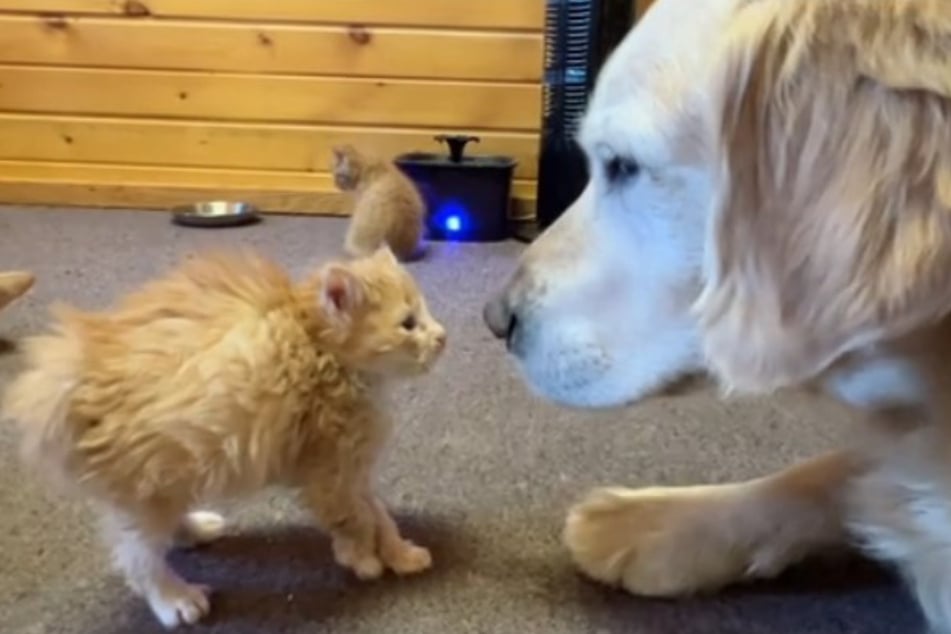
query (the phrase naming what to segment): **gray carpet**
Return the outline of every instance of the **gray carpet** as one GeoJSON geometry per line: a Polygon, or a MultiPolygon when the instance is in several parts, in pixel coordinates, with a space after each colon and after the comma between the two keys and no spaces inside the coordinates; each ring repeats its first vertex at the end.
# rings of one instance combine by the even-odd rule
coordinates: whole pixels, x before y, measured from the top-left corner
{"type": "MultiPolygon", "coordinates": [[[[400,389],[398,435],[379,483],[409,535],[432,548],[437,566],[430,574],[410,580],[359,584],[331,564],[326,539],[279,493],[266,494],[228,511],[234,522],[230,535],[208,549],[172,555],[175,565],[190,579],[216,587],[212,617],[194,631],[226,633],[443,634],[467,633],[576,634],[753,634],[912,633],[922,626],[915,607],[890,575],[856,558],[809,563],[775,581],[733,589],[723,595],[675,602],[642,600],[594,585],[576,575],[558,541],[564,510],[588,488],[600,484],[679,484],[752,477],[831,447],[852,424],[837,406],[792,395],[763,402],[721,403],[706,394],[659,398],[623,412],[590,414],[559,410],[530,396],[479,319],[483,299],[509,272],[522,245],[509,243],[492,245],[436,245],[429,260],[411,265],[429,296],[431,308],[450,331],[450,348],[434,375],[400,389]]],[[[345,226],[342,220],[272,217],[255,227],[214,231],[178,228],[160,213],[2,209],[0,213],[0,268],[30,268],[40,279],[32,294],[0,315],[0,338],[9,342],[0,356],[0,381],[16,370],[15,340],[42,327],[48,302],[62,298],[90,308],[100,306],[176,261],[181,254],[204,245],[231,243],[258,247],[298,271],[335,254],[345,226]]],[[[0,632],[8,634],[144,634],[161,631],[142,602],[132,597],[109,569],[92,530],[91,515],[76,502],[51,496],[16,464],[14,434],[6,428],[0,430],[0,632]]]]}

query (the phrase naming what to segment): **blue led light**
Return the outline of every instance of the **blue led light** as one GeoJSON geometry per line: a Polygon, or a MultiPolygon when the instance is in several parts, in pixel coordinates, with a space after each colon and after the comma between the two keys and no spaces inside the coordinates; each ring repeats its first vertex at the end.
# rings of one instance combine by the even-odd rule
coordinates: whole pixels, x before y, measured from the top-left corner
{"type": "Polygon", "coordinates": [[[461,218],[457,215],[451,215],[446,218],[444,223],[446,231],[453,232],[458,232],[462,227],[462,222],[461,218]]]}

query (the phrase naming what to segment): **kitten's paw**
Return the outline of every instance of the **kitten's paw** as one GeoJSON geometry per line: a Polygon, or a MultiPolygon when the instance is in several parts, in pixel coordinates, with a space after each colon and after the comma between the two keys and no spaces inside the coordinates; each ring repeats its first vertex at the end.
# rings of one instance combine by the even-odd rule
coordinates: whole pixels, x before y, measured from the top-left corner
{"type": "Polygon", "coordinates": [[[430,551],[423,547],[418,546],[409,541],[403,541],[401,547],[393,552],[386,553],[384,556],[387,566],[394,572],[399,575],[408,575],[420,573],[428,569],[432,566],[432,557],[430,551]]]}
{"type": "Polygon", "coordinates": [[[165,628],[171,629],[184,625],[191,625],[195,624],[210,612],[209,587],[203,585],[189,584],[182,581],[162,588],[149,596],[148,600],[150,607],[155,615],[165,628]]]}
{"type": "Polygon", "coordinates": [[[35,278],[33,274],[25,271],[9,271],[5,272],[0,272],[0,308],[25,294],[35,284],[35,278]]]}
{"type": "Polygon", "coordinates": [[[345,558],[337,556],[337,560],[340,565],[351,570],[361,580],[368,581],[378,579],[383,575],[384,569],[382,561],[376,557],[371,555],[360,556],[360,557],[345,558]]]}
{"type": "Polygon", "coordinates": [[[195,511],[187,514],[183,519],[175,538],[176,545],[183,547],[190,547],[209,543],[216,540],[222,536],[226,527],[226,520],[219,514],[207,511],[195,511]]]}
{"type": "Polygon", "coordinates": [[[351,568],[359,579],[364,580],[374,580],[380,578],[384,571],[383,563],[376,556],[366,556],[355,561],[351,568]]]}
{"type": "Polygon", "coordinates": [[[384,567],[383,563],[379,558],[372,554],[357,553],[350,545],[344,546],[337,542],[334,546],[334,556],[338,564],[353,571],[356,576],[362,580],[372,580],[380,578],[384,571],[384,567]]]}

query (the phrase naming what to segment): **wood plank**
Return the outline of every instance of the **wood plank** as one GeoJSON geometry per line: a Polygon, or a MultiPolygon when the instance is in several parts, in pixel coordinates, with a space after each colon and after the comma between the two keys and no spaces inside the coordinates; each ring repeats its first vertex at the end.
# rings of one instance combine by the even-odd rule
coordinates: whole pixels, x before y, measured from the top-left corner
{"type": "Polygon", "coordinates": [[[247,73],[283,73],[340,75],[352,77],[412,77],[539,82],[543,64],[542,35],[511,32],[443,31],[347,26],[258,25],[249,23],[221,23],[90,18],[31,17],[0,14],[0,59],[7,63],[26,63],[69,66],[229,71],[247,73]]]}
{"type": "MultiPolygon", "coordinates": [[[[264,212],[326,215],[349,215],[348,199],[336,191],[329,173],[313,173],[144,167],[124,165],[102,165],[44,162],[0,161],[0,204],[53,205],[89,207],[156,209],[166,210],[175,205],[210,199],[242,200],[258,205],[264,212]]],[[[515,180],[513,184],[513,218],[530,218],[534,212],[536,182],[528,180],[515,180]]]]}
{"type": "Polygon", "coordinates": [[[399,2],[395,0],[117,0],[0,0],[0,10],[36,13],[45,12],[73,14],[124,15],[181,18],[201,18],[270,21],[378,24],[459,28],[542,29],[545,17],[545,0],[480,0],[460,6],[462,0],[414,0],[410,2],[399,2]]]}
{"type": "Polygon", "coordinates": [[[0,65],[0,111],[117,116],[134,116],[282,122],[527,130],[538,130],[541,119],[541,87],[537,84],[508,84],[356,79],[327,77],[273,76],[195,72],[140,71],[14,66],[0,65]]]}
{"type": "Polygon", "coordinates": [[[638,18],[642,16],[650,7],[656,0],[635,0],[635,17],[638,18]]]}
{"type": "MultiPolygon", "coordinates": [[[[328,168],[333,144],[350,143],[383,156],[391,156],[410,151],[446,151],[432,139],[437,130],[409,128],[380,128],[274,125],[184,121],[0,114],[0,159],[104,163],[306,171],[323,171],[328,168]]],[[[533,178],[537,175],[538,139],[536,134],[469,130],[481,137],[481,143],[472,145],[472,154],[499,154],[513,157],[519,164],[515,173],[517,178],[533,178]]]]}

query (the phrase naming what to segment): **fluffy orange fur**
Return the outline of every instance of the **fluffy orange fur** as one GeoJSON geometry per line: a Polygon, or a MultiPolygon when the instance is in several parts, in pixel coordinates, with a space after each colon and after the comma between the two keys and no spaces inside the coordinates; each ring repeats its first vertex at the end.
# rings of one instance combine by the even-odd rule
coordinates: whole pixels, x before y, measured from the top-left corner
{"type": "Polygon", "coordinates": [[[361,256],[370,253],[384,244],[389,246],[400,259],[406,261],[416,258],[421,254],[422,240],[424,234],[425,204],[416,187],[394,164],[360,151],[349,145],[333,147],[333,169],[335,184],[341,191],[353,193],[353,207],[351,220],[345,242],[345,250],[352,255],[361,256]]]}
{"type": "Polygon", "coordinates": [[[143,596],[166,627],[198,621],[209,609],[206,588],[188,584],[171,570],[163,557],[176,537],[187,542],[210,540],[222,532],[223,520],[213,513],[192,510],[200,504],[278,484],[294,488],[331,536],[336,560],[363,578],[378,577],[386,567],[400,574],[420,572],[432,563],[428,551],[402,539],[392,518],[372,491],[372,471],[390,427],[378,395],[382,378],[417,374],[430,368],[445,346],[445,331],[429,312],[418,287],[387,248],[347,263],[330,263],[301,283],[295,283],[279,266],[257,255],[217,254],[197,258],[124,298],[110,310],[94,313],[59,307],[55,332],[25,341],[26,370],[6,389],[3,413],[19,423],[25,460],[95,503],[117,564],[134,591],[143,596]]]}

